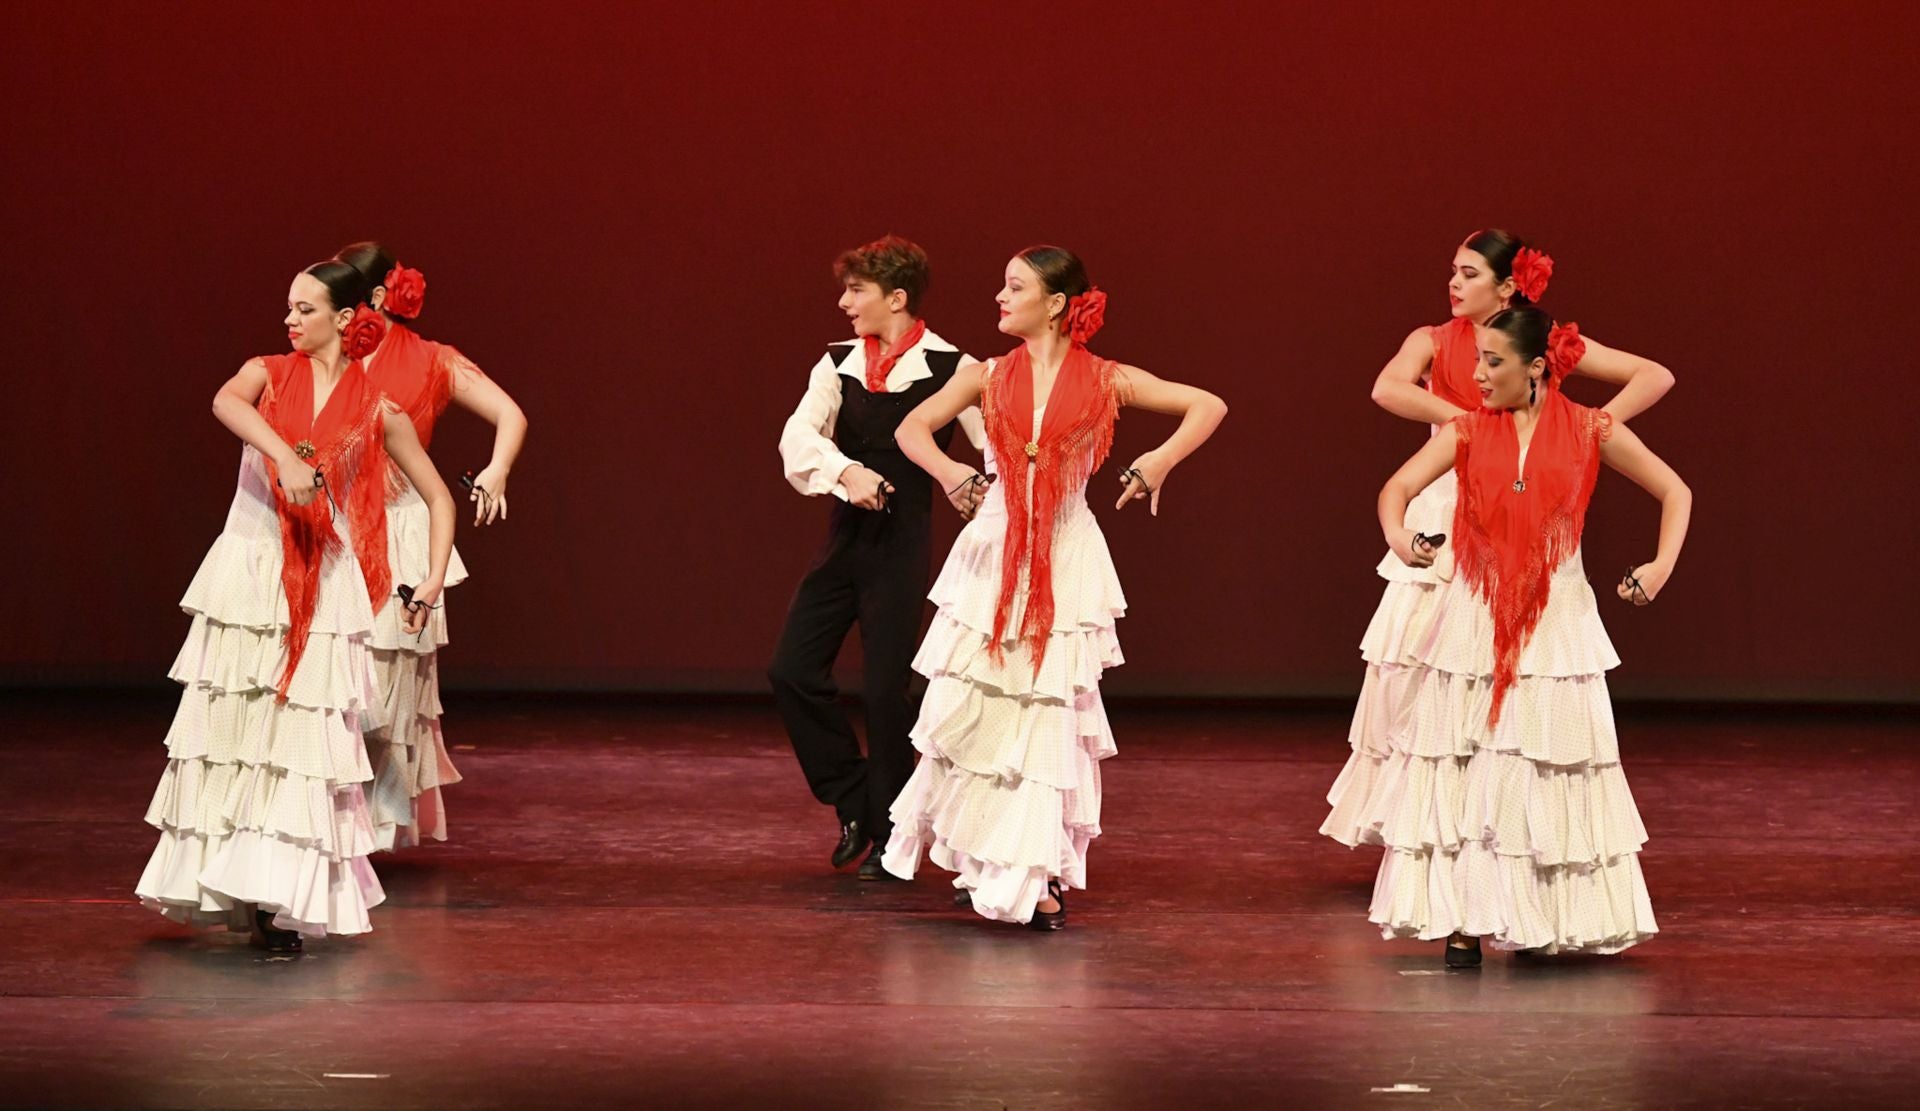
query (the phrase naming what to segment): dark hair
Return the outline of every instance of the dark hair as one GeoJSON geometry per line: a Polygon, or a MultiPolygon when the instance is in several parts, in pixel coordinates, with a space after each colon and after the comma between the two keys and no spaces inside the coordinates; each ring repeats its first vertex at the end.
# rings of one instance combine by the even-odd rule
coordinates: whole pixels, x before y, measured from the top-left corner
{"type": "Polygon", "coordinates": [[[1048,293],[1063,293],[1069,301],[1092,288],[1082,261],[1070,251],[1061,247],[1041,244],[1029,247],[1019,252],[1015,257],[1027,263],[1040,277],[1048,293]]]}
{"type": "MultiPolygon", "coordinates": [[[[1529,364],[1536,359],[1545,358],[1555,321],[1550,314],[1532,305],[1519,305],[1499,312],[1490,318],[1483,327],[1500,331],[1509,339],[1518,355],[1529,364]]],[[[1554,376],[1550,367],[1542,378],[1550,383],[1554,376]]]]}
{"type": "Polygon", "coordinates": [[[926,253],[916,243],[890,234],[870,243],[843,252],[834,265],[835,278],[844,282],[848,277],[875,282],[886,293],[902,289],[907,294],[907,311],[917,316],[921,300],[930,283],[930,269],[926,253]]]}
{"type": "Polygon", "coordinates": [[[396,265],[395,257],[378,241],[360,241],[341,248],[334,258],[355,268],[363,276],[369,293],[374,288],[384,285],[387,275],[396,265]]]}
{"type": "MultiPolygon", "coordinates": [[[[1478,253],[1485,258],[1495,277],[1496,282],[1506,280],[1512,276],[1514,262],[1519,251],[1529,245],[1523,240],[1502,229],[1490,228],[1477,231],[1463,242],[1462,246],[1478,253]]],[[[1517,305],[1531,304],[1530,300],[1516,289],[1511,300],[1517,305]]]]}
{"type": "Polygon", "coordinates": [[[326,287],[332,308],[336,311],[355,308],[366,301],[371,293],[372,286],[361,271],[352,265],[337,258],[317,263],[307,268],[304,272],[313,277],[326,287]]]}

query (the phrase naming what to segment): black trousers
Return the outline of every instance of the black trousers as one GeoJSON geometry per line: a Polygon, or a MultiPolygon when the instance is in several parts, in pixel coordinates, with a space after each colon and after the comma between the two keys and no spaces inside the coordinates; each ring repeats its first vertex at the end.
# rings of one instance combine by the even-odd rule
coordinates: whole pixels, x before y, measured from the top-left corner
{"type": "Polygon", "coordinates": [[[909,735],[918,709],[910,692],[911,664],[919,640],[928,584],[929,515],[908,508],[889,514],[839,504],[827,543],[795,593],[769,673],[778,708],[814,798],[835,808],[842,822],[856,820],[882,844],[890,829],[889,808],[913,771],[914,756],[909,735]],[[859,623],[863,648],[867,751],[864,758],[853,725],[841,705],[831,669],[853,623],[859,623]]]}

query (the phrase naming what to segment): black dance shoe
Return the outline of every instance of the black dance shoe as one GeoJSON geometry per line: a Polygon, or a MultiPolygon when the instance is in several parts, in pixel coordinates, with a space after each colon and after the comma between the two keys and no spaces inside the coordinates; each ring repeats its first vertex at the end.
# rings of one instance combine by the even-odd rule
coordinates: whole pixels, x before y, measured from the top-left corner
{"type": "Polygon", "coordinates": [[[841,828],[841,837],[831,857],[831,864],[834,869],[841,869],[859,857],[862,851],[866,849],[869,839],[863,831],[861,822],[856,819],[843,822],[841,828]]]}
{"type": "Polygon", "coordinates": [[[862,881],[899,881],[900,878],[885,870],[882,864],[885,847],[883,841],[875,840],[871,851],[858,869],[857,878],[862,881]]]}
{"type": "Polygon", "coordinates": [[[1458,934],[1446,942],[1444,953],[1444,962],[1446,967],[1452,969],[1478,968],[1482,962],[1482,952],[1477,938],[1463,939],[1474,942],[1471,946],[1455,945],[1456,940],[1463,940],[1458,934]]]}
{"type": "Polygon", "coordinates": [[[971,909],[972,905],[971,892],[965,888],[955,889],[953,896],[953,906],[957,908],[964,908],[971,909]]]}
{"type": "Polygon", "coordinates": [[[1036,908],[1029,924],[1030,929],[1040,931],[1056,931],[1064,928],[1067,917],[1063,889],[1058,881],[1050,879],[1048,883],[1048,893],[1058,903],[1059,909],[1051,913],[1036,908]]]}
{"type": "Polygon", "coordinates": [[[273,925],[274,915],[271,911],[256,909],[254,915],[254,927],[252,943],[269,953],[280,954],[299,954],[303,952],[302,936],[297,932],[280,929],[273,925]]]}

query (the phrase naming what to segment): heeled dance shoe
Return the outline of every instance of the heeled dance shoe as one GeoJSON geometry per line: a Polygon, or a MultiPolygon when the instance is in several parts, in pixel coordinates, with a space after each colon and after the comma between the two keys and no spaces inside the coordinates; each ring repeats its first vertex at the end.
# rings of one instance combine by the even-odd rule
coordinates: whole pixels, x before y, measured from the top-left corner
{"type": "Polygon", "coordinates": [[[858,858],[867,847],[870,840],[863,830],[861,821],[857,819],[844,822],[841,827],[841,837],[830,858],[831,866],[838,871],[858,858]]]}
{"type": "Polygon", "coordinates": [[[1057,902],[1059,909],[1052,912],[1042,911],[1036,906],[1033,916],[1028,925],[1031,929],[1044,932],[1062,930],[1066,923],[1067,915],[1063,889],[1058,880],[1048,879],[1048,895],[1057,902]]]}
{"type": "Polygon", "coordinates": [[[1444,962],[1446,967],[1450,969],[1478,968],[1482,962],[1482,951],[1477,938],[1463,939],[1473,941],[1469,947],[1456,944],[1458,940],[1463,940],[1459,934],[1447,940],[1444,951],[1444,962]]]}
{"type": "Polygon", "coordinates": [[[282,954],[299,954],[304,951],[302,937],[298,932],[281,929],[273,925],[273,912],[256,908],[253,919],[254,927],[251,940],[253,944],[269,953],[282,954]]]}

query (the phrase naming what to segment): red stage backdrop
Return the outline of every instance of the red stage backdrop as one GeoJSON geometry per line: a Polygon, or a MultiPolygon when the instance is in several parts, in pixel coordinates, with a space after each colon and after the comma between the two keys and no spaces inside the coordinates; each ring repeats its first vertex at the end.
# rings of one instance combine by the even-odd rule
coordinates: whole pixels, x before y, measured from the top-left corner
{"type": "MultiPolygon", "coordinates": [[[[1489,223],[1527,235],[1559,260],[1547,306],[1602,340],[1667,363],[1680,385],[1635,427],[1695,488],[1694,536],[1668,595],[1644,612],[1605,602],[1629,696],[1914,698],[1917,686],[1913,419],[1914,77],[1898,46],[1920,32],[1910,5],[1777,6],[1289,5],[566,4],[523,12],[432,4],[316,7],[278,19],[236,6],[9,5],[3,15],[8,289],[3,301],[8,427],[0,442],[7,622],[0,677],[13,683],[159,680],[186,625],[174,605],[225,513],[239,446],[208,414],[212,391],[247,356],[281,349],[283,293],[294,272],[353,238],[381,237],[431,281],[422,332],[457,344],[520,398],[533,424],[505,527],[458,535],[474,579],[454,592],[450,685],[754,690],[827,512],[783,483],[774,441],[823,345],[846,334],[828,267],[838,250],[890,230],[919,240],[934,258],[931,325],[978,356],[1003,351],[991,302],[1006,257],[1036,240],[1072,246],[1113,299],[1100,353],[1217,390],[1233,408],[1216,440],[1172,477],[1160,517],[1099,509],[1132,603],[1115,694],[1344,694],[1358,688],[1357,642],[1379,594],[1374,492],[1425,434],[1368,402],[1370,380],[1410,328],[1444,318],[1446,264],[1459,238],[1489,223]]],[[[1587,564],[1604,592],[1622,566],[1653,554],[1657,507],[1610,475],[1590,517],[1587,564]]],[[[485,462],[487,430],[454,411],[434,447],[448,476],[485,462]]],[[[1127,414],[1109,473],[1167,433],[1168,421],[1127,414]]]]}

